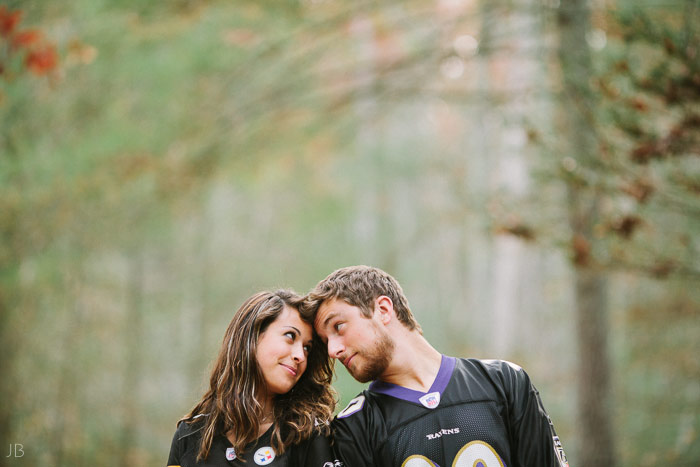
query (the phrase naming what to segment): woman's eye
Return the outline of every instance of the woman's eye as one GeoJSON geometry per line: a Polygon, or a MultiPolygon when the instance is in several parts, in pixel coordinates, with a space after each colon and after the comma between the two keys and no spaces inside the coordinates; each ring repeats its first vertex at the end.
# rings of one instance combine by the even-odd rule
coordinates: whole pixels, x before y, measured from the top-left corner
{"type": "Polygon", "coordinates": [[[289,338],[293,341],[294,341],[296,336],[295,335],[293,332],[289,331],[284,333],[284,336],[289,338]]]}
{"type": "Polygon", "coordinates": [[[310,345],[305,345],[303,348],[305,353],[310,353],[312,346],[310,345]]]}

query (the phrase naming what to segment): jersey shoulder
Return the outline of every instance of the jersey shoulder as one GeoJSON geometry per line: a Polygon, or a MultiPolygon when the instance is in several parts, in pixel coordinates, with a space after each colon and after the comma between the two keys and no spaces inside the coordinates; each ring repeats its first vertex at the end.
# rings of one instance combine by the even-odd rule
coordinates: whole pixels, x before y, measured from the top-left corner
{"type": "Polygon", "coordinates": [[[190,420],[184,421],[180,421],[173,436],[168,462],[168,465],[187,465],[196,463],[195,458],[201,442],[201,433],[204,426],[205,416],[200,416],[190,420]]]}
{"type": "Polygon", "coordinates": [[[488,372],[500,372],[507,371],[516,372],[523,371],[522,367],[512,362],[506,360],[494,359],[459,358],[457,358],[457,367],[463,369],[461,370],[480,368],[488,372]]]}
{"type": "Polygon", "coordinates": [[[179,422],[175,433],[175,439],[178,441],[183,441],[186,439],[194,439],[200,437],[206,419],[206,415],[198,415],[189,420],[184,420],[179,422]]]}
{"type": "Polygon", "coordinates": [[[523,368],[515,363],[504,360],[490,359],[457,359],[456,372],[459,374],[476,378],[481,377],[486,377],[496,382],[505,382],[518,379],[527,378],[527,375],[523,368]]]}
{"type": "Polygon", "coordinates": [[[368,388],[364,390],[355,397],[336,415],[335,419],[343,419],[352,418],[357,415],[366,416],[374,411],[377,411],[384,400],[385,396],[379,393],[375,393],[368,388]]]}
{"type": "Polygon", "coordinates": [[[517,364],[506,360],[492,359],[486,359],[482,360],[476,360],[482,363],[486,367],[495,371],[503,371],[505,370],[510,371],[519,372],[523,371],[523,368],[517,364]]]}
{"type": "Polygon", "coordinates": [[[483,360],[483,363],[491,375],[499,380],[502,385],[510,390],[517,390],[531,387],[530,378],[525,370],[520,366],[514,363],[504,360],[483,360]]]}
{"type": "Polygon", "coordinates": [[[379,400],[379,395],[365,389],[348,403],[345,408],[338,413],[332,423],[332,428],[336,430],[341,426],[363,430],[374,430],[383,426],[384,417],[382,413],[382,406],[379,400]]]}
{"type": "Polygon", "coordinates": [[[361,412],[365,407],[367,400],[367,391],[363,391],[349,402],[346,407],[337,414],[337,419],[344,419],[352,416],[356,414],[361,412]]]}
{"type": "Polygon", "coordinates": [[[525,373],[519,365],[503,360],[489,360],[468,358],[457,358],[454,370],[450,381],[443,395],[445,402],[450,404],[489,400],[499,403],[505,403],[510,393],[524,386],[529,386],[529,381],[525,373]]]}

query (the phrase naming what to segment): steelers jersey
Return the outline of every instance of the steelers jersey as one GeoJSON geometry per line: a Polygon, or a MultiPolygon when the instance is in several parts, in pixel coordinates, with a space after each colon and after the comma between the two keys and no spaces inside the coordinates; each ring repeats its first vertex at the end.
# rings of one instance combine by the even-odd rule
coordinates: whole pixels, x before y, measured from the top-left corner
{"type": "Polygon", "coordinates": [[[549,418],[543,407],[538,393],[523,369],[507,362],[464,359],[443,356],[438,374],[430,390],[426,393],[379,381],[374,382],[339,413],[333,423],[336,451],[346,467],[568,467],[566,457],[549,418]]]}
{"type": "Polygon", "coordinates": [[[335,463],[328,438],[321,436],[315,436],[308,440],[285,450],[282,454],[275,453],[271,442],[272,426],[260,438],[246,446],[242,458],[238,456],[228,439],[221,434],[214,435],[209,455],[207,459],[196,461],[197,454],[201,443],[201,433],[204,426],[204,422],[196,421],[190,424],[184,422],[180,423],[174,435],[168,460],[168,466],[187,467],[255,467],[259,466],[286,467],[306,466],[311,467],[334,467],[340,463],[335,463]]]}

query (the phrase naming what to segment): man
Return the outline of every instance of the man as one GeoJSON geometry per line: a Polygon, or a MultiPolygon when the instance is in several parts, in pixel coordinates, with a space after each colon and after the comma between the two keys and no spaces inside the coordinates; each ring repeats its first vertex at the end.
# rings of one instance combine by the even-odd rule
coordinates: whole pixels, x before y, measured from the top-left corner
{"type": "Polygon", "coordinates": [[[411,312],[401,287],[393,277],[379,269],[366,266],[354,266],[338,269],[318,284],[305,300],[304,313],[313,314],[315,329],[325,343],[330,356],[339,359],[354,378],[361,382],[374,381],[342,411],[333,422],[338,455],[347,467],[557,467],[568,466],[562,447],[536,390],[523,369],[505,361],[458,359],[442,355],[423,337],[421,329],[411,312]]]}

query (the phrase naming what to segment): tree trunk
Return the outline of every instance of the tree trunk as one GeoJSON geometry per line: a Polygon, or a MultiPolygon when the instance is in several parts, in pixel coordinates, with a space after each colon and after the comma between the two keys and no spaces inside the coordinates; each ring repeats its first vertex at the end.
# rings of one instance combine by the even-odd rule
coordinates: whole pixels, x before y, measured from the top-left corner
{"type": "Polygon", "coordinates": [[[597,154],[597,138],[592,122],[595,103],[589,85],[592,73],[590,52],[586,41],[590,26],[590,13],[587,0],[572,0],[561,3],[558,16],[559,34],[559,61],[561,66],[563,83],[559,122],[560,137],[566,144],[562,166],[572,173],[568,187],[569,224],[572,232],[572,244],[574,251],[574,284],[578,348],[578,403],[580,434],[578,465],[582,467],[615,466],[615,461],[611,410],[611,391],[607,336],[607,322],[608,306],[606,290],[606,279],[601,271],[595,268],[593,255],[596,250],[596,243],[593,233],[598,220],[600,197],[592,180],[581,181],[580,168],[591,166],[597,154]]]}

